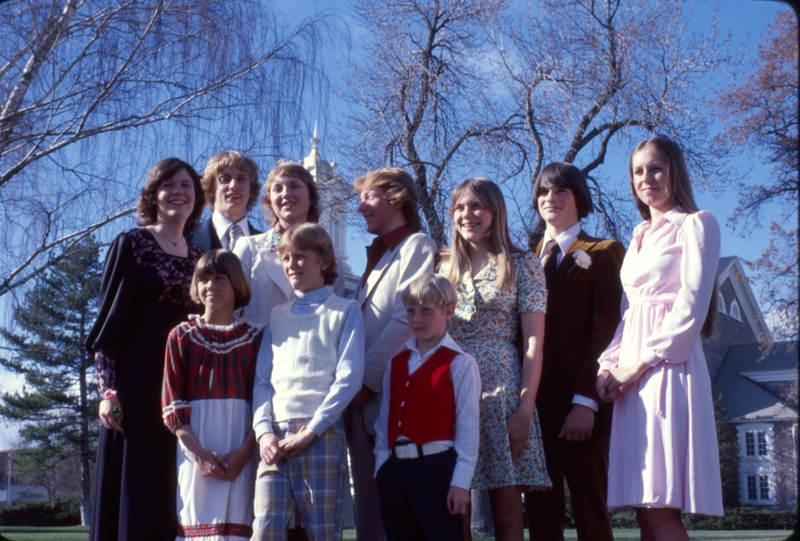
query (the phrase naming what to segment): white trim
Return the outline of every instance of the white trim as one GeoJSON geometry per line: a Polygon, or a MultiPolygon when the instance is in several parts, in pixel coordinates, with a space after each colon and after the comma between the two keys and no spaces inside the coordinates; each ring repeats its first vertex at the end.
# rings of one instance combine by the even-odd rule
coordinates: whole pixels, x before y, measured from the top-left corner
{"type": "Polygon", "coordinates": [[[782,382],[795,380],[797,376],[793,370],[789,369],[782,370],[773,370],[755,371],[739,372],[738,375],[749,379],[755,382],[763,383],[768,382],[782,382]]]}
{"type": "Polygon", "coordinates": [[[721,291],[718,290],[717,295],[718,295],[718,299],[717,301],[718,305],[717,307],[719,312],[721,312],[727,314],[726,307],[725,299],[724,298],[721,291]]]}
{"type": "Polygon", "coordinates": [[[723,271],[718,274],[717,282],[720,287],[726,281],[724,280],[729,279],[734,291],[735,298],[739,300],[740,307],[743,311],[741,321],[747,321],[751,327],[756,338],[760,340],[765,339],[771,340],[771,333],[753,293],[739,258],[734,256],[733,260],[723,271]]]}

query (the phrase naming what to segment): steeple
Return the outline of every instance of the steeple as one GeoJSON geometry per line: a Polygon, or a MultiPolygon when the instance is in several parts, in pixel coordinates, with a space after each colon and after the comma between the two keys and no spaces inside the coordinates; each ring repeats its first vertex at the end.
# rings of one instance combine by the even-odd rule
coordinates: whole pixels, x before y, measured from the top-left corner
{"type": "Polygon", "coordinates": [[[328,163],[319,153],[319,147],[321,140],[318,136],[318,129],[315,121],[313,135],[309,140],[311,144],[311,150],[302,162],[304,166],[311,174],[317,186],[320,207],[322,211],[319,223],[328,233],[333,241],[334,247],[345,266],[342,272],[349,272],[349,267],[346,262],[347,258],[346,245],[347,232],[346,227],[346,201],[349,194],[349,187],[336,169],[335,162],[328,163]]]}

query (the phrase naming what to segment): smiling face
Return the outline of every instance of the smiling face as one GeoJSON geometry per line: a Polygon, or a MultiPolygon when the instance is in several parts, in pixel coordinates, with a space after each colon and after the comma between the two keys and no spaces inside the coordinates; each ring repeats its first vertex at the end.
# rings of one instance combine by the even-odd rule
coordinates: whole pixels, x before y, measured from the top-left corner
{"type": "Polygon", "coordinates": [[[434,302],[429,300],[420,305],[406,305],[406,312],[409,326],[417,339],[419,349],[426,351],[437,344],[445,334],[447,322],[453,317],[454,309],[452,303],[443,308],[439,306],[434,302]]]}
{"type": "Polygon", "coordinates": [[[221,169],[216,177],[216,185],[214,201],[214,211],[225,217],[229,220],[234,223],[238,222],[243,219],[246,214],[250,191],[250,179],[248,173],[242,170],[231,167],[221,169]]]}
{"type": "Polygon", "coordinates": [[[202,278],[197,281],[197,294],[200,300],[205,307],[204,319],[209,322],[217,320],[222,316],[232,316],[235,304],[236,296],[234,289],[228,276],[224,274],[211,274],[202,278]]]}
{"type": "Polygon", "coordinates": [[[672,187],[668,164],[658,151],[650,147],[644,147],[631,157],[631,170],[633,186],[637,196],[642,202],[650,208],[651,214],[662,215],[674,207],[671,197],[672,187]]]}
{"type": "Polygon", "coordinates": [[[294,247],[290,247],[289,249],[282,253],[281,258],[284,272],[293,289],[297,291],[306,292],[313,291],[319,289],[325,285],[325,280],[322,272],[329,267],[329,263],[321,258],[313,250],[300,250],[294,247]]]}
{"type": "Polygon", "coordinates": [[[558,234],[568,229],[578,223],[579,219],[579,214],[574,194],[572,190],[568,188],[550,185],[549,183],[542,183],[537,192],[536,197],[538,212],[547,225],[548,231],[558,234]]]}
{"type": "Polygon", "coordinates": [[[309,188],[303,180],[292,177],[279,177],[269,185],[271,210],[277,218],[282,229],[287,229],[293,225],[306,222],[310,206],[309,188]]]}
{"type": "Polygon", "coordinates": [[[360,192],[360,203],[357,210],[362,214],[366,222],[368,232],[377,235],[382,235],[389,232],[398,227],[402,226],[405,222],[400,205],[393,206],[388,202],[383,193],[379,188],[371,188],[360,192]]]}
{"type": "Polygon", "coordinates": [[[455,230],[460,236],[474,248],[481,250],[486,251],[488,247],[488,243],[493,223],[493,213],[484,207],[478,198],[471,191],[466,191],[454,205],[453,218],[455,230]]]}
{"type": "Polygon", "coordinates": [[[184,220],[189,217],[194,208],[195,198],[194,184],[192,178],[185,169],[180,169],[171,177],[161,182],[156,192],[157,212],[157,221],[161,222],[180,218],[184,220]]]}

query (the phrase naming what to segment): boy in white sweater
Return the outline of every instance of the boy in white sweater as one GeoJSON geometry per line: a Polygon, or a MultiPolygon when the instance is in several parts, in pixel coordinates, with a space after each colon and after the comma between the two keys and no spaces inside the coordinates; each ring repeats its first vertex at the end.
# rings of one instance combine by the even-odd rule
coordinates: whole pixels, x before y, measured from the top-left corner
{"type": "Polygon", "coordinates": [[[361,313],[357,303],[336,296],[329,290],[337,275],[332,241],[323,228],[315,224],[307,223],[291,227],[283,234],[278,247],[285,273],[295,292],[297,298],[272,310],[257,361],[254,395],[254,428],[262,460],[259,466],[256,483],[254,537],[257,541],[285,540],[293,509],[299,512],[306,532],[311,540],[341,540],[346,450],[342,413],[360,387],[363,375],[364,341],[361,313]]]}

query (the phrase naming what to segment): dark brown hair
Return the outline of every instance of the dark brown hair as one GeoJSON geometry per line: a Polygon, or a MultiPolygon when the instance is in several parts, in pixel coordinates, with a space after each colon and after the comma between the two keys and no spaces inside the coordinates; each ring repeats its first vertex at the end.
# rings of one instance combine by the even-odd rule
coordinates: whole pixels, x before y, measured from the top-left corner
{"type": "Polygon", "coordinates": [[[583,172],[571,163],[563,162],[554,162],[544,167],[536,178],[533,190],[534,198],[534,209],[538,214],[538,198],[540,190],[544,187],[557,187],[571,190],[575,200],[579,220],[588,216],[594,210],[590,191],[583,172]]]}
{"type": "Polygon", "coordinates": [[[199,281],[212,275],[224,275],[228,277],[234,291],[235,297],[234,310],[246,306],[251,301],[251,289],[239,259],[234,253],[223,249],[215,249],[204,254],[197,263],[193,276],[190,289],[190,297],[196,302],[202,304],[198,289],[199,281]]]}
{"type": "Polygon", "coordinates": [[[202,187],[200,181],[200,176],[191,165],[184,161],[174,157],[165,159],[159,162],[149,171],[144,185],[137,200],[137,223],[141,226],[156,224],[158,207],[156,193],[163,182],[171,178],[182,169],[186,170],[193,182],[195,199],[194,207],[183,228],[183,233],[187,234],[195,229],[203,213],[204,201],[202,187]]]}

